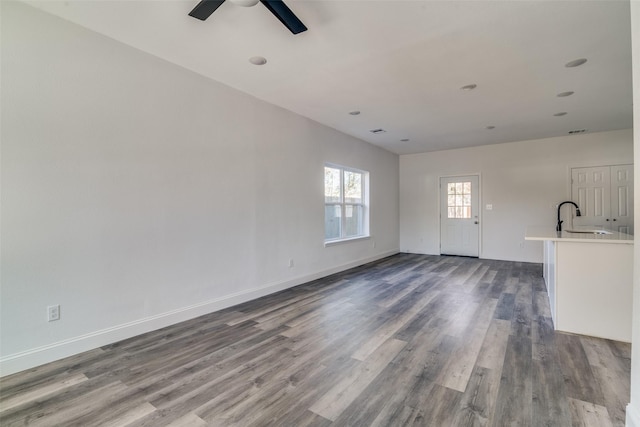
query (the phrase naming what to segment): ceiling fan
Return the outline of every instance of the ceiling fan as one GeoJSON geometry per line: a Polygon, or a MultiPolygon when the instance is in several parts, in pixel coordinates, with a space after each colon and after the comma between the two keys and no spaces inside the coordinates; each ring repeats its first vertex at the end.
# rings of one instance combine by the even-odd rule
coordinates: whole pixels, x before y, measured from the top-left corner
{"type": "MultiPolygon", "coordinates": [[[[297,34],[306,31],[307,28],[288,7],[282,0],[229,0],[239,6],[253,6],[260,2],[288,28],[293,34],[297,34]]],[[[200,20],[204,21],[218,8],[223,4],[225,0],[201,0],[198,4],[189,14],[191,16],[200,20]]]]}

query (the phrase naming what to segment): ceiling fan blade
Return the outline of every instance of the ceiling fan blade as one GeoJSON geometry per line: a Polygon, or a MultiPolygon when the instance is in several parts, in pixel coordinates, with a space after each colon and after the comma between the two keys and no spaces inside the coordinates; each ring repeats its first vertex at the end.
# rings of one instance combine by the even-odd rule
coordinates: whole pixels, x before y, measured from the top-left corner
{"type": "Polygon", "coordinates": [[[188,15],[203,21],[207,19],[218,7],[220,7],[225,0],[201,0],[198,4],[188,15]]]}
{"type": "Polygon", "coordinates": [[[294,35],[305,31],[308,29],[287,6],[282,0],[260,0],[262,4],[278,18],[294,35]]]}

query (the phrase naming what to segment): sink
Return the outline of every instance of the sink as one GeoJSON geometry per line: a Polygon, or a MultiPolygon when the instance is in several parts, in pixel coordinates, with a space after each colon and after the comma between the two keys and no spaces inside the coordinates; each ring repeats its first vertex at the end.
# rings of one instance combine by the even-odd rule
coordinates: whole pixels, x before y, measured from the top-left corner
{"type": "Polygon", "coordinates": [[[612,234],[612,232],[604,230],[595,230],[583,229],[577,230],[572,229],[564,231],[571,233],[592,234],[608,235],[612,234]]]}

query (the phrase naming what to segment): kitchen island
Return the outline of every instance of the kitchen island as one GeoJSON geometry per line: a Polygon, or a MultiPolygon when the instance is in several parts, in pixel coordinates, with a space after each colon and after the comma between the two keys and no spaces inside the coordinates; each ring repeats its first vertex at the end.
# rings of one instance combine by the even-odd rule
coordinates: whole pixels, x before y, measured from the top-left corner
{"type": "Polygon", "coordinates": [[[632,316],[633,261],[633,236],[617,232],[602,234],[577,233],[566,231],[556,232],[552,227],[529,227],[524,240],[543,240],[544,250],[544,262],[543,275],[546,283],[554,326],[556,330],[627,342],[631,342],[632,316]]]}

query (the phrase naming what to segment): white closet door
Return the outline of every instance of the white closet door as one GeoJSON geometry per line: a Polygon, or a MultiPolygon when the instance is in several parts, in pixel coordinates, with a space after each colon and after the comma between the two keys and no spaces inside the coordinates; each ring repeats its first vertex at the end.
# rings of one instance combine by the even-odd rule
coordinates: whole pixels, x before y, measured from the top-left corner
{"type": "Polygon", "coordinates": [[[633,178],[633,165],[611,166],[611,224],[609,228],[613,230],[629,234],[633,234],[633,219],[634,211],[633,207],[634,201],[633,178]]]}
{"type": "Polygon", "coordinates": [[[623,232],[629,234],[633,234],[634,225],[633,218],[634,212],[633,165],[617,165],[615,166],[608,166],[572,169],[572,200],[579,205],[582,216],[573,218],[573,228],[599,228],[623,232]]]}
{"type": "MultiPolygon", "coordinates": [[[[610,166],[604,166],[602,167],[578,168],[572,169],[572,200],[577,203],[580,209],[582,216],[573,218],[573,228],[596,228],[600,229],[609,228],[610,210],[610,193],[611,189],[610,180],[610,166]]],[[[563,229],[569,229],[571,222],[566,221],[563,225],[563,229]]]]}

